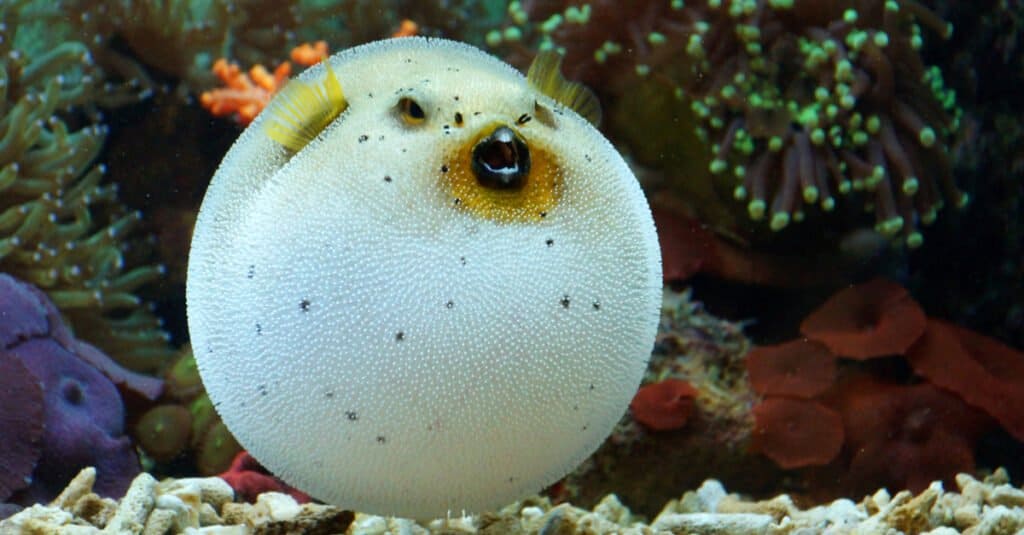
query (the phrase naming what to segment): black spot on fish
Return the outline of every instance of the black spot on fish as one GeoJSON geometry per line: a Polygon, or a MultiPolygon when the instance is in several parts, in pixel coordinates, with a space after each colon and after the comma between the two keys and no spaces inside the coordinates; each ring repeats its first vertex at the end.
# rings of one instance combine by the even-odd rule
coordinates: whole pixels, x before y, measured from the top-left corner
{"type": "Polygon", "coordinates": [[[250,279],[254,278],[255,270],[255,265],[251,263],[248,267],[247,271],[246,278],[250,279]]]}
{"type": "Polygon", "coordinates": [[[405,334],[403,331],[399,331],[395,334],[395,338],[396,342],[400,342],[404,340],[405,338],[405,334]]]}
{"type": "Polygon", "coordinates": [[[384,177],[384,181],[389,183],[392,182],[392,177],[389,175],[385,175],[384,177]]]}
{"type": "Polygon", "coordinates": [[[260,323],[256,323],[255,326],[257,335],[261,335],[262,331],[262,328],[260,323]]]}
{"type": "Polygon", "coordinates": [[[346,411],[345,414],[346,418],[350,421],[356,421],[358,420],[358,416],[356,412],[354,411],[346,411]]]}
{"type": "Polygon", "coordinates": [[[524,125],[529,122],[532,118],[529,114],[524,113],[517,118],[517,124],[522,125],[524,125]]]}
{"type": "Polygon", "coordinates": [[[368,140],[368,135],[364,134],[358,137],[358,142],[361,143],[362,143],[368,140]]]}
{"type": "Polygon", "coordinates": [[[387,440],[385,436],[381,435],[378,435],[376,438],[376,442],[379,444],[385,444],[387,440]]]}
{"type": "Polygon", "coordinates": [[[454,117],[454,121],[457,126],[461,126],[463,123],[463,117],[461,113],[460,112],[456,112],[454,117]]]}
{"type": "Polygon", "coordinates": [[[568,295],[564,295],[560,301],[560,303],[563,308],[568,309],[570,305],[570,299],[568,295]]]}
{"type": "Polygon", "coordinates": [[[258,393],[262,396],[266,396],[267,394],[267,386],[264,384],[260,384],[262,385],[258,385],[257,389],[258,393]]]}
{"type": "Polygon", "coordinates": [[[454,307],[454,303],[453,300],[450,300],[445,303],[446,308],[451,309],[454,307]]]}
{"type": "Polygon", "coordinates": [[[600,310],[601,306],[601,305],[598,301],[594,301],[592,304],[593,309],[596,310],[600,310]]]}
{"type": "Polygon", "coordinates": [[[446,173],[449,171],[449,167],[446,165],[442,165],[440,169],[442,173],[446,173]]]}
{"type": "Polygon", "coordinates": [[[554,240],[550,238],[546,239],[545,243],[548,247],[552,247],[554,244],[554,240]]]}
{"type": "Polygon", "coordinates": [[[334,393],[333,391],[329,391],[324,394],[324,396],[325,398],[330,399],[334,397],[334,393]]]}
{"type": "Polygon", "coordinates": [[[308,299],[304,299],[300,301],[300,309],[304,312],[308,311],[311,305],[311,303],[308,299]]]}
{"type": "Polygon", "coordinates": [[[547,212],[545,211],[542,211],[538,213],[541,218],[545,218],[547,216],[547,212]]]}

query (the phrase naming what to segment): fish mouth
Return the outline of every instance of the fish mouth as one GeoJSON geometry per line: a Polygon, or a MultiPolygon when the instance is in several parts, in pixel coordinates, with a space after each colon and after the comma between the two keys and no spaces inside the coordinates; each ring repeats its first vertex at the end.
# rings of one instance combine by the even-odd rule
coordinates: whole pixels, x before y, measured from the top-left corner
{"type": "Polygon", "coordinates": [[[497,125],[492,132],[479,140],[472,150],[471,169],[481,187],[495,190],[510,191],[521,190],[526,184],[531,165],[531,159],[529,147],[519,134],[507,125],[497,125]]]}

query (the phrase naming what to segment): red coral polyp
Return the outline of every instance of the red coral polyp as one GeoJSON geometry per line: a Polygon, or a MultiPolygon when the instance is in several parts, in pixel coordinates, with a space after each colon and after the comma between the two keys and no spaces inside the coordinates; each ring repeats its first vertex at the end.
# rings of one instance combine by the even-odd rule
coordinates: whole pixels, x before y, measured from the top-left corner
{"type": "Polygon", "coordinates": [[[677,379],[666,379],[659,382],[645,385],[641,387],[630,404],[630,408],[635,419],[647,428],[657,431],[666,431],[680,428],[685,426],[694,407],[697,392],[688,382],[677,379]]]}
{"type": "Polygon", "coordinates": [[[774,395],[810,398],[823,393],[834,383],[837,370],[837,359],[823,344],[808,340],[794,340],[783,344],[757,347],[750,351],[745,359],[749,380],[754,391],[762,395],[774,395]]]}
{"type": "Polygon", "coordinates": [[[1012,349],[994,340],[941,320],[929,319],[924,334],[908,351],[907,359],[916,372],[933,384],[954,393],[969,404],[982,410],[996,419],[1015,438],[1024,441],[1024,353],[1012,349]]]}
{"type": "Polygon", "coordinates": [[[870,282],[850,287],[838,292],[804,319],[800,327],[801,333],[808,338],[822,343],[838,356],[861,360],[892,355],[903,355],[925,330],[926,318],[923,311],[904,288],[893,282],[883,279],[875,279],[870,282]]]}
{"type": "Polygon", "coordinates": [[[756,405],[753,409],[755,420],[752,447],[766,456],[785,469],[825,465],[832,461],[839,453],[844,441],[843,423],[840,415],[817,401],[782,398],[768,398],[756,405]]]}

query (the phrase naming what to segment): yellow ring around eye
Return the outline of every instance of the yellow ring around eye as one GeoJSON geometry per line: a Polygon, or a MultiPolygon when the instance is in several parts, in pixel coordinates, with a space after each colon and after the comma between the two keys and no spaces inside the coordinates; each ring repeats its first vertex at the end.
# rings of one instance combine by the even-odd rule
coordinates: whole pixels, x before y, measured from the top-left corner
{"type": "Polygon", "coordinates": [[[426,119],[426,114],[420,105],[413,99],[409,97],[404,97],[400,99],[398,104],[400,115],[405,122],[410,125],[417,125],[423,123],[426,119]]]}
{"type": "Polygon", "coordinates": [[[473,150],[477,143],[488,136],[500,124],[493,124],[480,129],[479,133],[456,150],[450,153],[440,167],[440,180],[453,197],[456,208],[467,211],[475,216],[498,222],[540,222],[558,203],[562,194],[563,171],[553,154],[522,136],[530,152],[531,166],[522,189],[504,190],[489,188],[481,185],[472,169],[473,150]]]}

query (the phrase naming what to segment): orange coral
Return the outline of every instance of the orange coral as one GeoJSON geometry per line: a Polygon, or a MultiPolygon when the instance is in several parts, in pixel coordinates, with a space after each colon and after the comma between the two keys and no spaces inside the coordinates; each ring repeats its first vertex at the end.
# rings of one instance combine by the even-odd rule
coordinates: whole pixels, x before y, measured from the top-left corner
{"type": "MultiPolygon", "coordinates": [[[[248,125],[263,109],[275,93],[287,82],[292,70],[291,62],[287,61],[283,62],[271,73],[263,66],[258,64],[249,69],[248,73],[242,71],[238,65],[220,57],[214,64],[212,70],[226,87],[213,89],[202,93],[200,99],[202,106],[215,116],[221,117],[232,115],[242,125],[248,125]]],[[[291,61],[304,66],[312,66],[330,55],[325,41],[318,41],[312,44],[306,43],[295,47],[290,54],[291,61]]]]}
{"type": "Polygon", "coordinates": [[[418,35],[419,27],[417,23],[409,19],[403,19],[400,24],[399,28],[392,34],[392,37],[409,37],[418,35]]]}
{"type": "Polygon", "coordinates": [[[220,58],[214,63],[213,72],[226,86],[201,93],[200,101],[202,106],[215,116],[219,117],[233,115],[238,122],[243,125],[249,124],[267,104],[272,96],[287,80],[291,72],[291,63],[283,62],[271,73],[260,64],[251,68],[248,73],[243,72],[237,64],[228,62],[225,58],[220,58]]]}
{"type": "Polygon", "coordinates": [[[306,43],[295,47],[290,54],[291,61],[304,66],[311,66],[325,59],[329,54],[328,48],[326,42],[321,40],[312,44],[306,43]]]}

